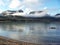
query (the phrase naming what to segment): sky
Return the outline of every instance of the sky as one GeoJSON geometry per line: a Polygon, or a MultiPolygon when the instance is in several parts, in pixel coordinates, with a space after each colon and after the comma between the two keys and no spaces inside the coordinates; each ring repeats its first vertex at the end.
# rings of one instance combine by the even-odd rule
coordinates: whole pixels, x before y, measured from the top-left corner
{"type": "Polygon", "coordinates": [[[58,13],[60,13],[60,0],[0,0],[0,13],[7,10],[18,10],[22,9],[25,13],[29,13],[31,11],[39,11],[40,10],[47,11],[48,14],[54,15],[58,13]]]}

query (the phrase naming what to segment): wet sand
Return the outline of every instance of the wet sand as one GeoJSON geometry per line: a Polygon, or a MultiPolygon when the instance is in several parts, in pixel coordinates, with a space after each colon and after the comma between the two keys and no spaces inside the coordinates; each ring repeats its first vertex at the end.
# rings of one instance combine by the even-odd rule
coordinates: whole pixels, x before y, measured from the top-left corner
{"type": "Polygon", "coordinates": [[[15,40],[7,38],[8,37],[4,37],[0,36],[0,45],[41,45],[39,44],[30,43],[19,41],[15,40]]]}

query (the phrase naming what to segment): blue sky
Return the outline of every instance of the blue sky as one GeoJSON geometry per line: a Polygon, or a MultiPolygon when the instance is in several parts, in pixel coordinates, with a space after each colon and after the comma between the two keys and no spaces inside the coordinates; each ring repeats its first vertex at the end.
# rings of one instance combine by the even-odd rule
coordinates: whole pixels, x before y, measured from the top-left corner
{"type": "Polygon", "coordinates": [[[60,0],[0,0],[0,12],[7,10],[17,10],[21,9],[24,10],[25,13],[29,13],[30,11],[37,10],[45,10],[43,11],[47,10],[47,13],[54,15],[54,14],[59,13],[60,13],[59,10],[60,12],[60,0]]]}

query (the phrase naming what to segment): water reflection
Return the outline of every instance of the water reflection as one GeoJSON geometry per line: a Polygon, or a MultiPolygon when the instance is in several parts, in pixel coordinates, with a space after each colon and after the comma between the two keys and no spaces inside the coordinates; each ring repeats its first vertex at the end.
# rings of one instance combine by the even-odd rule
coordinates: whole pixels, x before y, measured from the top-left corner
{"type": "Polygon", "coordinates": [[[60,43],[60,22],[47,22],[49,23],[45,22],[0,22],[0,36],[4,36],[14,39],[21,41],[25,41],[33,43],[60,43]],[[53,26],[53,30],[52,28],[53,26]]]}

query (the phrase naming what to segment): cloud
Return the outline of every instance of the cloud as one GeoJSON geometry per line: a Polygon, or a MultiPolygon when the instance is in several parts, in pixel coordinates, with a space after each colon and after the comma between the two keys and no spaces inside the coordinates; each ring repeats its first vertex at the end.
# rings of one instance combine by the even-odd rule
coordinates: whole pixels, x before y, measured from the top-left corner
{"type": "Polygon", "coordinates": [[[0,1],[0,6],[4,6],[4,2],[1,0],[0,1]]]}
{"type": "Polygon", "coordinates": [[[24,13],[29,14],[29,12],[33,11],[33,9],[29,8],[25,8],[24,13]]]}
{"type": "Polygon", "coordinates": [[[44,7],[44,9],[47,9],[47,7],[44,7]]]}
{"type": "Polygon", "coordinates": [[[36,8],[39,4],[40,6],[40,4],[39,0],[23,0],[22,2],[21,0],[21,5],[19,5],[19,9],[23,9],[24,11],[24,13],[28,13],[33,10],[35,9],[35,6],[36,8]]]}
{"type": "Polygon", "coordinates": [[[29,13],[31,11],[37,9],[35,8],[43,4],[40,2],[38,1],[40,0],[23,0],[22,2],[22,6],[20,6],[20,9],[23,9],[24,7],[24,12],[27,13],[29,13]]]}
{"type": "Polygon", "coordinates": [[[19,7],[21,4],[22,3],[18,0],[12,0],[9,6],[9,8],[13,8],[12,9],[19,7]]]}
{"type": "Polygon", "coordinates": [[[21,9],[25,8],[25,5],[23,5],[18,8],[21,9]]]}
{"type": "Polygon", "coordinates": [[[33,10],[31,9],[36,10],[37,8],[41,8],[39,6],[43,5],[42,4],[42,0],[21,0],[23,1],[19,0],[11,0],[11,2],[9,6],[7,6],[11,9],[23,9],[25,13],[29,13],[29,12],[33,10]]]}
{"type": "Polygon", "coordinates": [[[44,11],[47,13],[48,11],[48,7],[44,7],[43,10],[44,11]]]}
{"type": "Polygon", "coordinates": [[[24,5],[25,6],[29,7],[33,7],[37,5],[41,5],[40,4],[39,0],[22,0],[24,1],[16,0],[11,0],[11,4],[10,2],[9,8],[16,8],[20,6],[20,7],[24,5]]]}
{"type": "Polygon", "coordinates": [[[29,3],[27,4],[31,3],[29,4],[34,4],[39,2],[39,0],[24,0],[24,3],[29,3]]]}
{"type": "Polygon", "coordinates": [[[3,12],[1,8],[0,11],[1,14],[3,12]]]}
{"type": "Polygon", "coordinates": [[[37,7],[41,5],[42,5],[42,1],[40,0],[21,0],[23,1],[19,0],[11,0],[11,2],[9,6],[8,7],[13,9],[16,8],[22,9],[23,8],[28,8],[35,9],[35,7],[37,7]]]}
{"type": "Polygon", "coordinates": [[[31,7],[33,7],[39,4],[39,0],[25,0],[23,1],[23,5],[24,5],[30,8],[31,7]]]}

